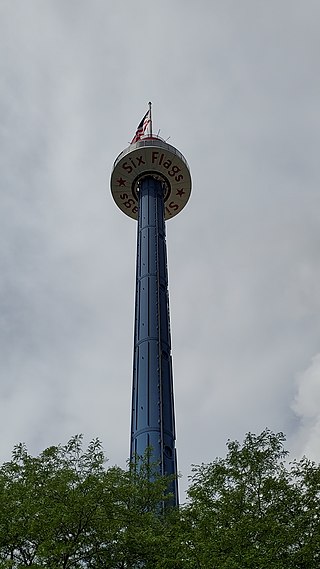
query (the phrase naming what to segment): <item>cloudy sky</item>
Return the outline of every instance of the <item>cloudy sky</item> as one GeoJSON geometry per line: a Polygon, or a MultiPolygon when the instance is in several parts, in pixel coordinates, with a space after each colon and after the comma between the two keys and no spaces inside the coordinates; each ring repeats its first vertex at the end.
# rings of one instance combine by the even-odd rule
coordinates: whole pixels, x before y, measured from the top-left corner
{"type": "Polygon", "coordinates": [[[306,455],[320,461],[320,192],[319,188],[320,96],[320,3],[316,0],[205,0],[119,1],[113,0],[0,0],[0,163],[1,167],[0,248],[0,399],[1,461],[8,459],[14,443],[25,441],[33,454],[52,444],[64,443],[75,433],[101,438],[111,463],[124,466],[128,454],[131,393],[136,223],[121,213],[110,196],[109,182],[113,161],[131,139],[150,99],[153,103],[154,129],[186,155],[194,181],[191,199],[182,213],[167,224],[178,459],[184,489],[191,463],[207,462],[224,453],[227,438],[241,440],[247,431],[259,432],[265,427],[285,431],[293,456],[306,455]]]}

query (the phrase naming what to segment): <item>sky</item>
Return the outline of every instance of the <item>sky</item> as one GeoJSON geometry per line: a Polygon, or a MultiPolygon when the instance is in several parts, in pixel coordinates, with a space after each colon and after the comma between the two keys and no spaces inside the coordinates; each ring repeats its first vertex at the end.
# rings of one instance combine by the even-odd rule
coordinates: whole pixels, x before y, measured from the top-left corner
{"type": "Polygon", "coordinates": [[[127,1],[105,0],[0,0],[0,229],[0,461],[9,460],[14,444],[24,441],[32,455],[82,432],[86,441],[99,437],[111,464],[125,465],[128,457],[132,374],[136,223],[117,208],[110,194],[110,176],[115,158],[128,144],[152,100],[154,130],[182,152],[190,165],[193,185],[191,197],[184,211],[167,223],[167,236],[178,461],[182,499],[192,465],[224,456],[227,438],[241,440],[247,432],[260,433],[265,427],[285,433],[292,458],[305,455],[320,462],[320,167],[319,163],[320,123],[320,3],[316,0],[198,0],[127,1]]]}

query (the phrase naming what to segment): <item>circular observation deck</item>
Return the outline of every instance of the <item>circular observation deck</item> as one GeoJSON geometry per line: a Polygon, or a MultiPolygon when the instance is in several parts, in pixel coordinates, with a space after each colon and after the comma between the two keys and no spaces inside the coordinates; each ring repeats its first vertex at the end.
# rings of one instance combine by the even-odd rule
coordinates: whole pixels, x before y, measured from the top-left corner
{"type": "Polygon", "coordinates": [[[167,220],[178,214],[185,206],[190,197],[191,189],[191,177],[189,167],[185,158],[177,149],[156,135],[144,137],[121,152],[114,163],[110,182],[112,195],[119,208],[131,218],[137,219],[138,213],[138,202],[139,184],[143,178],[150,176],[163,182],[165,190],[164,198],[165,206],[165,219],[167,220]]]}

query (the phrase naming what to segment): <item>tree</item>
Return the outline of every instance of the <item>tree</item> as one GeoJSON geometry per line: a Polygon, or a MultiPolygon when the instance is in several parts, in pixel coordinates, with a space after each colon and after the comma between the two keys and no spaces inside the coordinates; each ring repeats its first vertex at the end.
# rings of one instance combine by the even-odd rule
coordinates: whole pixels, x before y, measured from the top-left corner
{"type": "Polygon", "coordinates": [[[159,477],[150,483],[146,467],[141,469],[139,475],[131,470],[125,471],[117,467],[105,468],[105,461],[100,442],[96,440],[91,442],[86,452],[82,451],[82,436],[76,436],[65,446],[49,447],[36,458],[29,455],[24,445],[15,446],[12,461],[3,465],[0,471],[0,558],[3,567],[61,568],[106,567],[114,568],[135,567],[144,559],[156,559],[159,554],[164,524],[158,513],[158,504],[166,499],[165,492],[168,482],[159,477]]]}
{"type": "Polygon", "coordinates": [[[259,435],[248,433],[242,443],[228,440],[226,458],[216,458],[212,463],[194,467],[188,492],[188,502],[182,506],[162,509],[162,503],[170,498],[167,493],[170,480],[156,475],[148,454],[139,463],[139,470],[130,464],[125,471],[115,466],[107,468],[100,441],[94,439],[84,451],[81,436],[75,436],[65,446],[49,447],[37,457],[30,456],[22,443],[15,447],[11,461],[0,466],[0,568],[99,569],[242,569],[318,569],[320,565],[320,467],[306,458],[289,463],[283,434],[266,429],[259,435]]]}
{"type": "Polygon", "coordinates": [[[229,569],[286,569],[290,568],[303,569],[320,568],[320,509],[319,505],[320,491],[320,468],[306,459],[286,465],[287,452],[284,448],[285,436],[281,433],[274,434],[266,428],[260,435],[247,434],[242,445],[236,441],[227,441],[227,458],[220,458],[207,465],[195,466],[188,493],[190,502],[182,513],[185,534],[183,543],[189,567],[229,569]]]}

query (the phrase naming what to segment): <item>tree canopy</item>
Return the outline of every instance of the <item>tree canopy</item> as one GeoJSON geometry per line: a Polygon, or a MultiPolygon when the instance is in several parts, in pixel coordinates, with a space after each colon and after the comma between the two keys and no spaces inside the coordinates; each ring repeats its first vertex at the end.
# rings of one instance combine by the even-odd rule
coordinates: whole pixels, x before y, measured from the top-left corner
{"type": "Polygon", "coordinates": [[[312,569],[320,566],[320,467],[305,458],[298,462],[287,463],[288,454],[284,447],[285,436],[281,433],[275,434],[267,429],[259,435],[247,434],[242,445],[235,441],[227,441],[227,458],[217,459],[210,464],[194,467],[189,493],[190,503],[183,512],[187,522],[189,548],[193,553],[194,567],[230,569],[261,568],[270,569],[287,568],[312,569]]]}
{"type": "Polygon", "coordinates": [[[320,562],[320,467],[306,458],[289,463],[283,434],[266,429],[259,435],[248,433],[243,442],[228,441],[226,458],[217,458],[209,464],[194,466],[189,486],[187,502],[178,508],[171,507],[163,511],[160,505],[169,500],[167,489],[170,481],[151,472],[150,456],[144,457],[139,470],[129,465],[127,469],[107,465],[100,441],[94,439],[84,451],[81,436],[75,436],[64,446],[49,447],[37,457],[30,456],[24,444],[14,447],[11,461],[0,466],[0,568],[26,568],[79,569],[87,568],[134,569],[142,567],[157,569],[283,569],[319,569],[320,562]]]}

